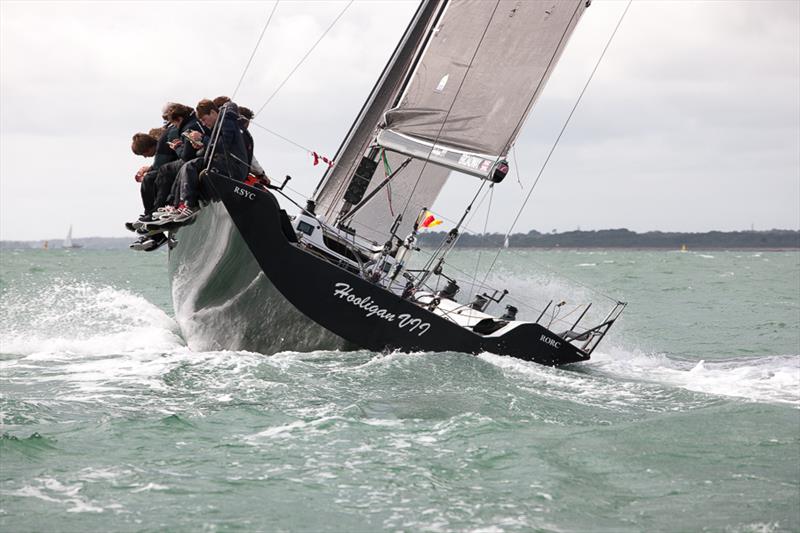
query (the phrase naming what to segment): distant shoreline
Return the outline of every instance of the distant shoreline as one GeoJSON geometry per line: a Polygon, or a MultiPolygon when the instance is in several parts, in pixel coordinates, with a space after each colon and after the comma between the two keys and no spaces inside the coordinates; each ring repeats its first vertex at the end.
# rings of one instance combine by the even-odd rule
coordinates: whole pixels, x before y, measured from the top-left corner
{"type": "MultiPolygon", "coordinates": [[[[669,247],[643,246],[638,247],[628,246],[588,247],[590,246],[560,246],[548,247],[526,246],[510,246],[506,249],[513,250],[531,250],[554,251],[560,250],[571,251],[652,251],[675,252],[724,251],[782,252],[795,251],[800,251],[800,246],[794,247],[763,247],[703,247],[682,249],[669,247]]],[[[479,250],[496,249],[496,248],[473,246],[457,246],[456,248],[464,250],[479,250]]]]}
{"type": "MultiPolygon", "coordinates": [[[[714,231],[698,233],[663,232],[657,231],[637,233],[624,228],[592,231],[574,231],[559,233],[541,233],[535,230],[525,233],[512,234],[508,238],[509,247],[519,249],[580,249],[689,250],[793,250],[800,249],[800,231],[794,230],[745,231],[729,232],[714,231]]],[[[502,234],[493,233],[479,235],[465,234],[460,237],[456,246],[460,248],[497,248],[503,246],[506,236],[502,234]]],[[[446,232],[422,233],[419,240],[421,245],[428,247],[438,246],[447,236],[446,232]]]]}
{"type": "MultiPolygon", "coordinates": [[[[654,232],[638,233],[625,229],[574,231],[559,233],[543,233],[533,230],[527,233],[517,233],[509,236],[509,247],[518,250],[526,249],[539,250],[630,250],[679,251],[684,248],[688,251],[735,251],[791,251],[800,250],[800,230],[778,230],[725,232],[715,231],[698,233],[654,232]]],[[[460,249],[496,249],[503,246],[506,235],[493,233],[489,234],[462,234],[455,246],[460,249]]],[[[127,237],[108,237],[74,238],[73,242],[86,250],[117,250],[126,249],[135,236],[127,237]]],[[[0,250],[43,249],[46,241],[49,249],[62,249],[62,239],[25,241],[0,241],[0,250]]],[[[428,248],[437,246],[448,236],[445,231],[419,234],[419,245],[428,248]]]]}

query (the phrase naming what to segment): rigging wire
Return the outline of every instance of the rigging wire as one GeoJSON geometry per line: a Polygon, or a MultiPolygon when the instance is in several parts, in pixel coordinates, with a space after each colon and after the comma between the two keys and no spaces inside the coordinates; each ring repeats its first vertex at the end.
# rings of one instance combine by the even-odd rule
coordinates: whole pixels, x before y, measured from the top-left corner
{"type": "Polygon", "coordinates": [[[234,100],[249,68],[257,51],[276,10],[280,0],[276,0],[274,5],[264,26],[254,48],[237,84],[235,89],[232,94],[231,99],[234,100]]]}
{"type": "MultiPolygon", "coordinates": [[[[483,232],[481,240],[485,239],[487,233],[488,223],[490,217],[493,198],[494,184],[492,184],[489,189],[489,201],[487,209],[483,232]]],[[[471,302],[478,276],[479,267],[481,262],[483,249],[481,247],[478,252],[478,256],[476,261],[475,270],[470,291],[469,299],[471,302]]]]}
{"type": "MultiPolygon", "coordinates": [[[[508,237],[512,232],[527,204],[536,186],[540,180],[547,165],[566,129],[570,122],[572,117],[595,74],[611,43],[627,13],[633,0],[629,0],[622,14],[598,59],[592,71],[578,97],[539,171],[523,202],[505,236],[508,237]]],[[[484,285],[503,249],[504,248],[500,247],[497,252],[484,278],[484,285]]],[[[603,296],[613,301],[617,300],[607,295],[603,294],[603,296]]]]}
{"type": "MultiPolygon", "coordinates": [[[[493,286],[486,283],[486,278],[480,282],[478,278],[478,265],[473,275],[446,261],[449,268],[463,275],[465,280],[470,283],[470,299],[476,288],[480,290],[494,290],[493,286]]],[[[461,226],[468,233],[475,235],[485,235],[488,223],[484,225],[484,229],[482,234],[469,226],[488,196],[490,200],[490,209],[493,196],[493,187],[486,191],[476,207],[475,211],[471,214],[466,223],[461,226]]],[[[535,307],[509,294],[506,298],[520,306],[538,313],[541,309],[535,307]]],[[[306,151],[311,151],[297,143],[274,132],[252,121],[250,122],[255,125],[295,146],[306,151]]],[[[375,231],[388,238],[390,234],[368,225],[363,224],[353,219],[350,224],[375,231]]],[[[305,193],[294,188],[287,184],[283,188],[292,192],[303,200],[310,199],[305,193]]],[[[600,292],[592,287],[559,272],[560,276],[574,283],[596,292],[600,292]]],[[[553,270],[551,266],[528,258],[527,260],[547,270],[553,270]]],[[[452,223],[457,221],[437,212],[438,217],[452,223]]],[[[434,254],[423,249],[419,252],[428,257],[434,254]]],[[[481,249],[478,254],[483,254],[481,249]]],[[[487,212],[487,219],[490,213],[487,212]]]]}
{"type": "Polygon", "coordinates": [[[352,4],[353,4],[354,0],[350,0],[318,39],[295,66],[291,71],[273,92],[255,114],[256,116],[267,106],[283,87],[297,70],[309,56],[317,46],[331,30],[352,4]]]}
{"type": "MultiPolygon", "coordinates": [[[[297,70],[326,35],[333,27],[354,1],[351,0],[345,7],[317,41],[271,95],[263,105],[258,109],[259,114],[266,106],[277,94],[297,70]]],[[[249,68],[268,28],[273,18],[280,0],[276,1],[264,26],[233,93],[234,98],[239,90],[249,68]]],[[[250,123],[263,130],[306,152],[314,152],[311,149],[296,142],[252,120],[251,119],[250,123]]],[[[471,291],[477,286],[480,288],[492,288],[482,283],[478,283],[477,276],[477,264],[475,275],[471,275],[464,271],[448,263],[449,267],[467,277],[472,283],[471,291]]],[[[490,187],[479,202],[477,207],[479,208],[488,195],[489,203],[483,234],[486,233],[493,195],[493,187],[490,187]]],[[[512,297],[508,298],[521,306],[538,312],[539,310],[523,301],[518,301],[512,297]]],[[[300,198],[307,199],[305,194],[285,184],[285,188],[299,196],[300,198]]],[[[478,234],[464,223],[461,227],[468,232],[478,234]]],[[[409,196],[405,207],[407,208],[414,190],[409,196]]],[[[432,256],[430,252],[422,251],[423,255],[432,256]]],[[[477,213],[477,209],[470,217],[470,221],[477,213]]],[[[445,220],[455,221],[440,215],[445,220]]],[[[353,221],[356,225],[361,225],[359,222],[353,221]]],[[[422,174],[418,177],[417,184],[422,174]]],[[[480,263],[480,256],[477,262],[480,263]]]]}
{"type": "Polygon", "coordinates": [[[512,147],[512,157],[514,164],[515,175],[517,179],[517,181],[520,186],[521,190],[525,191],[524,190],[524,186],[522,183],[519,172],[519,167],[516,154],[516,149],[514,144],[512,147]]]}
{"type": "Polygon", "coordinates": [[[250,124],[254,125],[263,130],[281,139],[290,144],[307,152],[312,152],[314,151],[274,131],[252,120],[251,119],[250,124]]]}
{"type": "MultiPolygon", "coordinates": [[[[270,96],[267,100],[259,109],[256,114],[260,113],[271,101],[278,93],[309,56],[327,34],[344,14],[353,2],[353,0],[350,1],[337,16],[330,25],[292,70],[270,96]]],[[[277,0],[264,27],[254,50],[247,64],[234,92],[234,96],[239,89],[239,88],[243,80],[262,39],[268,27],[280,0],[277,0]]],[[[488,30],[488,24],[481,38],[466,71],[453,102],[448,110],[439,132],[437,135],[437,141],[445,125],[455,103],[457,96],[461,89],[475,57],[488,30]]],[[[473,276],[447,263],[452,268],[460,272],[472,280],[472,290],[477,285],[481,288],[490,287],[486,284],[486,280],[498,257],[500,252],[498,251],[489,270],[482,283],[478,283],[477,276],[477,265],[476,268],[476,274],[473,276]]],[[[253,121],[250,122],[261,129],[277,137],[294,146],[307,152],[312,152],[312,150],[308,148],[253,121]]],[[[429,157],[425,162],[412,190],[406,201],[404,208],[404,213],[407,208],[419,183],[425,168],[425,167],[429,161],[429,157]]],[[[541,176],[541,170],[539,174],[523,204],[523,209],[530,196],[532,191],[541,176]]],[[[630,5],[630,0],[628,5],[612,35],[612,39],[630,5]]],[[[491,189],[484,194],[484,200],[491,192],[489,209],[491,209],[491,203],[493,195],[493,190],[491,189]]],[[[608,47],[610,43],[610,39],[595,67],[595,71],[599,63],[608,47]]],[[[289,187],[286,188],[302,197],[306,197],[304,194],[289,187]]],[[[508,232],[512,231],[521,213],[518,213],[517,217],[508,232]]],[[[477,233],[466,225],[462,225],[463,228],[472,233],[477,233]]],[[[523,302],[519,302],[525,308],[536,309],[531,306],[527,305],[523,302]]],[[[487,224],[485,224],[483,233],[485,234],[487,228],[489,212],[487,212],[487,224]]],[[[514,160],[516,166],[516,153],[514,147],[512,147],[514,160]]],[[[579,98],[578,103],[583,95],[583,90],[579,98]]],[[[570,113],[570,116],[567,120],[568,123],[573,113],[570,113]]],[[[543,170],[547,163],[547,160],[541,169],[543,170]]],[[[561,133],[556,141],[556,145],[561,136],[561,133]]],[[[562,134],[566,127],[566,123],[562,130],[562,134]]],[[[521,184],[519,180],[519,175],[517,172],[518,182],[521,184]]],[[[479,206],[483,202],[483,198],[479,203],[479,206]]],[[[512,300],[517,300],[514,298],[508,298],[512,300]]],[[[594,70],[591,75],[593,76],[594,74],[594,70]]],[[[587,89],[584,86],[584,91],[587,89]]],[[[495,10],[496,12],[497,7],[496,5],[495,10]]],[[[441,217],[446,219],[448,217],[441,217]]],[[[478,260],[480,263],[480,256],[478,260]]],[[[589,81],[591,81],[591,76],[590,77],[589,81]]],[[[573,108],[574,113],[575,108],[573,108]]]]}
{"type": "MultiPolygon", "coordinates": [[[[477,274],[477,269],[474,275],[454,265],[448,261],[444,261],[448,268],[456,272],[463,276],[463,280],[471,284],[470,300],[476,288],[479,290],[495,290],[495,287],[480,281],[477,274]]],[[[523,308],[538,314],[542,311],[542,308],[532,305],[527,301],[516,297],[512,294],[507,294],[506,299],[516,304],[518,307],[523,308]]],[[[351,221],[351,225],[366,229],[370,229],[379,233],[388,238],[390,234],[379,230],[373,227],[362,223],[354,219],[351,221]]],[[[482,198],[478,203],[475,210],[471,215],[470,219],[474,217],[478,212],[483,203],[487,198],[492,199],[492,189],[490,188],[484,194],[482,198]]],[[[303,200],[309,199],[304,193],[286,184],[283,188],[295,194],[303,200]]],[[[564,275],[563,272],[559,272],[559,276],[569,280],[588,289],[593,290],[593,288],[569,277],[564,275]]],[[[565,320],[574,310],[563,316],[559,317],[551,317],[551,321],[564,322],[565,325],[569,325],[565,320]]],[[[430,259],[434,256],[434,252],[423,249],[421,249],[416,252],[430,259]]],[[[552,270],[549,266],[537,262],[527,257],[528,261],[548,269],[552,270]]],[[[475,231],[470,232],[474,234],[479,234],[475,231]]],[[[436,215],[441,217],[445,219],[442,215],[436,215]]],[[[580,304],[579,307],[586,304],[580,304]]]]}
{"type": "MultiPolygon", "coordinates": [[[[446,264],[449,270],[454,271],[461,275],[463,280],[469,282],[480,290],[494,290],[493,286],[482,283],[479,279],[468,272],[458,267],[446,260],[444,264],[446,264]]],[[[544,309],[530,304],[527,300],[523,300],[509,293],[505,298],[519,307],[526,309],[538,315],[544,309]]],[[[362,228],[375,230],[387,237],[388,233],[377,230],[371,226],[362,223],[354,219],[352,225],[362,228]]],[[[434,256],[434,252],[424,249],[420,249],[415,252],[429,259],[434,256]]],[[[296,193],[302,197],[302,193],[293,189],[288,184],[285,188],[290,190],[296,193]]],[[[563,319],[555,317],[555,320],[560,322],[563,319]]],[[[488,189],[484,196],[484,199],[488,196],[488,189]]],[[[565,325],[568,325],[564,320],[565,325]]]]}

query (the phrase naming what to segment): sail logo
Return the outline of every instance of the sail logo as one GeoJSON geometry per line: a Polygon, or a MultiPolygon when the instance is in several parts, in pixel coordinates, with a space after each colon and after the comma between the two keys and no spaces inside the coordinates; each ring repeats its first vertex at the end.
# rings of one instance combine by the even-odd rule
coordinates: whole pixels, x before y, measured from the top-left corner
{"type": "Polygon", "coordinates": [[[234,189],[234,193],[235,193],[250,200],[254,200],[255,198],[255,193],[242,189],[235,185],[234,189]]]}
{"type": "Polygon", "coordinates": [[[487,172],[491,167],[491,162],[483,158],[476,156],[464,153],[459,157],[458,164],[471,169],[478,170],[483,172],[487,172]]]}
{"type": "Polygon", "coordinates": [[[541,341],[555,348],[560,348],[561,344],[561,342],[555,340],[551,338],[550,338],[543,334],[543,335],[540,336],[540,341],[541,341]]]}
{"type": "Polygon", "coordinates": [[[359,297],[353,293],[352,287],[348,283],[338,282],[335,285],[334,295],[358,308],[362,309],[367,317],[377,317],[395,325],[401,329],[406,329],[410,332],[414,332],[421,336],[427,332],[430,328],[430,323],[426,322],[407,313],[403,313],[398,315],[391,312],[375,303],[370,296],[363,297],[359,297]]]}

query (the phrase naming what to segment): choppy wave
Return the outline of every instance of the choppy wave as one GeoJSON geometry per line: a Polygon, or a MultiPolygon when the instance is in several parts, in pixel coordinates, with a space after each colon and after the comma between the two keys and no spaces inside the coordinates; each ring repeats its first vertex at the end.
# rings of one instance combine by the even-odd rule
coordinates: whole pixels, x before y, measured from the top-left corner
{"type": "Polygon", "coordinates": [[[0,491],[0,494],[25,498],[34,498],[45,502],[59,504],[65,506],[68,513],[81,513],[85,512],[98,513],[103,512],[104,508],[80,493],[84,487],[82,483],[64,484],[52,476],[36,479],[35,484],[28,485],[16,490],[8,490],[0,491]]]}
{"type": "Polygon", "coordinates": [[[672,397],[668,392],[671,387],[713,396],[734,397],[749,401],[788,404],[800,407],[800,355],[781,355],[695,362],[673,359],[664,354],[649,354],[617,348],[604,353],[595,353],[589,362],[572,366],[570,370],[545,368],[535,364],[490,354],[481,355],[482,359],[517,375],[522,375],[538,385],[544,386],[547,394],[578,403],[626,409],[639,405],[649,410],[669,410],[690,407],[693,402],[672,397]]]}
{"type": "MultiPolygon", "coordinates": [[[[104,395],[113,396],[135,384],[146,390],[161,389],[173,374],[187,373],[184,365],[191,363],[193,372],[204,375],[192,378],[215,383],[209,388],[221,391],[216,399],[232,398],[226,387],[252,373],[256,367],[272,369],[275,373],[310,372],[317,366],[363,379],[357,374],[382,372],[401,363],[407,371],[428,371],[428,360],[439,360],[437,354],[348,355],[330,352],[306,354],[285,353],[269,357],[247,352],[191,352],[180,337],[176,323],[166,313],[137,294],[108,286],[58,281],[33,295],[9,293],[3,294],[3,328],[0,332],[0,354],[5,354],[0,367],[25,374],[29,380],[62,380],[70,383],[72,395],[64,393],[60,399],[84,400],[104,395]]],[[[664,354],[647,354],[618,347],[595,354],[590,362],[567,369],[552,369],[486,353],[480,358],[506,372],[525,377],[517,385],[531,388],[538,394],[575,403],[622,410],[640,407],[649,410],[675,409],[677,401],[669,391],[674,388],[715,396],[735,397],[758,402],[773,402],[800,406],[800,355],[781,355],[694,362],[672,358],[664,354]]],[[[260,380],[252,379],[253,386],[258,388],[260,380]]],[[[465,371],[457,365],[453,372],[465,371]]]]}
{"type": "Polygon", "coordinates": [[[0,354],[26,355],[34,359],[38,356],[45,359],[68,358],[75,354],[92,355],[169,351],[183,346],[176,323],[163,311],[139,295],[106,285],[56,280],[34,292],[9,291],[3,294],[0,312],[0,354]]]}
{"type": "Polygon", "coordinates": [[[668,385],[706,394],[741,398],[749,401],[783,403],[800,406],[800,355],[772,355],[709,361],[689,361],[672,358],[664,354],[648,354],[616,348],[604,353],[596,353],[588,366],[607,375],[668,385]]]}

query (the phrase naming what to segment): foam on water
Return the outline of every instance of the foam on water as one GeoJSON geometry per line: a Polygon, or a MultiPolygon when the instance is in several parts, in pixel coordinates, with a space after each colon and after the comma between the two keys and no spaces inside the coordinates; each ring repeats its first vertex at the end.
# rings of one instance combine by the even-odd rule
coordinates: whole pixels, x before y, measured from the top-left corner
{"type": "Polygon", "coordinates": [[[0,312],[0,354],[7,354],[27,356],[31,359],[66,359],[75,354],[89,356],[115,353],[158,352],[170,351],[184,346],[177,325],[165,312],[142,297],[127,291],[105,285],[57,280],[31,293],[10,291],[3,294],[0,312]]]}
{"type": "Polygon", "coordinates": [[[66,511],[70,513],[82,513],[86,512],[95,513],[103,512],[103,507],[91,500],[81,495],[80,492],[83,488],[83,483],[76,483],[66,485],[54,478],[44,477],[35,480],[35,484],[25,486],[19,489],[0,491],[0,494],[25,498],[34,498],[47,502],[61,504],[67,506],[66,511]]]}
{"type": "Polygon", "coordinates": [[[709,395],[733,397],[756,402],[791,404],[800,408],[800,355],[779,355],[720,361],[687,362],[673,359],[663,354],[646,354],[613,347],[606,353],[596,352],[590,361],[567,369],[548,368],[535,364],[487,353],[480,355],[481,359],[541,386],[538,390],[541,394],[581,404],[607,407],[623,411],[635,406],[643,407],[648,410],[669,410],[690,408],[699,402],[673,398],[668,391],[671,387],[709,395]]]}
{"type": "MultiPolygon", "coordinates": [[[[0,353],[17,356],[0,362],[0,368],[35,368],[46,362],[51,363],[46,372],[30,372],[29,379],[38,381],[63,380],[73,384],[77,400],[112,394],[121,389],[121,381],[126,379],[126,386],[136,383],[151,389],[164,386],[161,376],[187,361],[205,369],[221,368],[233,379],[240,379],[247,370],[265,362],[261,354],[242,352],[190,352],[180,337],[177,325],[165,312],[142,297],[125,290],[82,282],[73,283],[58,280],[33,294],[8,292],[3,295],[2,326],[0,333],[0,353]]],[[[652,388],[654,384],[714,395],[737,397],[753,401],[785,403],[800,407],[800,355],[781,355],[718,361],[688,362],[671,358],[663,354],[647,354],[622,348],[612,348],[604,352],[595,353],[591,361],[580,366],[591,371],[574,372],[548,368],[490,354],[481,355],[482,359],[498,367],[533,380],[550,396],[588,405],[597,405],[624,410],[633,405],[647,405],[651,409],[666,400],[663,388],[652,388]]],[[[359,362],[328,364],[330,372],[372,372],[376,367],[423,358],[426,354],[390,354],[371,357],[359,362]]],[[[301,354],[288,352],[270,357],[268,365],[282,371],[338,357],[334,352],[301,354]]],[[[559,282],[547,285],[547,292],[564,288],[559,282]]],[[[586,296],[581,289],[571,289],[572,296],[586,296]]]]}
{"type": "Polygon", "coordinates": [[[571,369],[551,368],[534,363],[483,352],[479,357],[483,360],[502,369],[509,379],[515,379],[519,387],[529,393],[562,401],[568,404],[577,404],[621,413],[644,411],[656,412],[688,409],[709,403],[705,400],[693,398],[677,398],[668,388],[632,379],[623,379],[584,372],[582,365],[571,369]]]}
{"type": "Polygon", "coordinates": [[[649,354],[612,347],[609,351],[594,354],[587,366],[600,371],[604,374],[668,385],[702,393],[740,398],[756,402],[785,403],[800,407],[800,355],[777,355],[696,362],[676,360],[663,354],[649,354]]]}
{"type": "MultiPolygon", "coordinates": [[[[800,402],[800,356],[762,354],[796,354],[797,323],[796,276],[780,284],[755,285],[742,264],[719,252],[713,259],[684,254],[558,253],[545,257],[562,266],[554,275],[538,274],[526,259],[506,262],[489,281],[539,302],[567,300],[561,319],[579,302],[600,300],[569,277],[627,290],[631,308],[588,362],[556,369],[485,353],[476,358],[458,353],[286,352],[269,356],[248,352],[189,350],[169,315],[140,295],[151,295],[154,303],[168,296],[166,281],[154,288],[152,280],[128,275],[126,259],[114,262],[123,274],[107,276],[88,262],[73,273],[78,280],[52,280],[48,272],[72,275],[60,262],[44,272],[29,270],[26,262],[11,272],[19,278],[0,287],[0,431],[6,481],[0,491],[0,523],[43,529],[209,529],[229,527],[324,530],[327,523],[347,528],[480,531],[617,529],[767,531],[796,530],[796,439],[792,429],[800,402]],[[718,344],[685,332],[714,331],[718,344]],[[661,292],[688,285],[696,287],[692,292],[661,292]],[[302,512],[312,501],[319,513],[302,512]],[[741,507],[739,493],[752,505],[741,507]],[[648,346],[648,353],[629,348],[648,346]]],[[[772,255],[774,269],[757,272],[758,279],[771,280],[789,268],[772,255]]],[[[474,270],[474,253],[461,261],[474,270]]]]}

